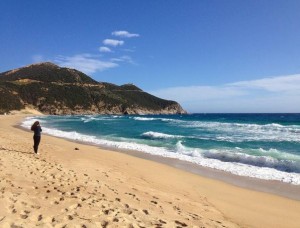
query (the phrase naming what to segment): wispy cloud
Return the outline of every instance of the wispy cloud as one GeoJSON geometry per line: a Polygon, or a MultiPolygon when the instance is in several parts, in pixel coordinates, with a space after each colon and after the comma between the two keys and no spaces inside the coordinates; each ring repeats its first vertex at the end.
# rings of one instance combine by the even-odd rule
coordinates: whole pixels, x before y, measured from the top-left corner
{"type": "Polygon", "coordinates": [[[91,74],[96,72],[103,71],[108,69],[117,67],[120,66],[116,63],[111,61],[106,61],[100,60],[98,56],[96,56],[88,54],[77,54],[79,55],[69,56],[59,56],[54,60],[57,64],[61,66],[66,67],[74,68],[87,74],[91,74]]]}
{"type": "Polygon", "coordinates": [[[132,53],[136,51],[134,49],[130,49],[126,48],[128,49],[122,49],[122,51],[127,52],[131,52],[132,53]]]}
{"type": "Polygon", "coordinates": [[[43,55],[35,54],[37,55],[33,55],[32,58],[33,63],[37,63],[45,61],[44,56],[43,55]]]}
{"type": "Polygon", "coordinates": [[[107,53],[112,52],[112,50],[111,49],[107,47],[101,46],[99,49],[100,52],[107,53]]]}
{"type": "Polygon", "coordinates": [[[137,65],[136,64],[132,59],[130,56],[126,55],[116,58],[112,58],[111,61],[114,62],[125,62],[133,64],[137,65]]]}
{"type": "Polygon", "coordinates": [[[113,34],[112,35],[119,37],[130,38],[134,37],[138,37],[141,35],[133,33],[129,33],[128,31],[115,31],[111,33],[113,34]]]}
{"type": "Polygon", "coordinates": [[[193,112],[300,112],[300,75],[288,75],[279,77],[263,78],[258,80],[242,81],[215,86],[200,86],[174,87],[152,91],[151,93],[157,96],[167,99],[175,100],[182,104],[188,111],[193,112]]]}
{"type": "Polygon", "coordinates": [[[116,46],[120,46],[124,44],[124,41],[120,40],[110,39],[105,39],[104,41],[103,39],[103,44],[106,45],[116,47],[116,46]]]}
{"type": "Polygon", "coordinates": [[[244,81],[228,84],[230,85],[238,87],[254,88],[261,89],[274,92],[281,92],[287,91],[285,92],[292,91],[300,91],[300,75],[289,75],[287,76],[273,77],[269,78],[265,78],[257,80],[248,81],[244,81]]]}

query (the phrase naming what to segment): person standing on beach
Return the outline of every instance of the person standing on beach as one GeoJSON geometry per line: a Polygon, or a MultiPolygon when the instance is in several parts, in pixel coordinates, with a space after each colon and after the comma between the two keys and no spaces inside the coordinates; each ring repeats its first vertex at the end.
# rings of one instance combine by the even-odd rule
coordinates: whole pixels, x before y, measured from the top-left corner
{"type": "Polygon", "coordinates": [[[39,121],[35,121],[31,127],[31,131],[34,131],[34,135],[33,138],[34,142],[34,146],[33,146],[35,154],[39,155],[38,151],[38,147],[40,143],[41,137],[42,128],[41,127],[39,121]]]}

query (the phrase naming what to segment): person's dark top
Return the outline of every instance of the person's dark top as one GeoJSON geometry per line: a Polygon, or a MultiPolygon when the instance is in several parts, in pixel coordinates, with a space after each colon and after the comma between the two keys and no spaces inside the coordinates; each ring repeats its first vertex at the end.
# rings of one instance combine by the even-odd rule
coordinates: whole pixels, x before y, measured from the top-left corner
{"type": "Polygon", "coordinates": [[[42,132],[41,126],[36,126],[34,129],[34,136],[41,136],[41,132],[42,132]]]}

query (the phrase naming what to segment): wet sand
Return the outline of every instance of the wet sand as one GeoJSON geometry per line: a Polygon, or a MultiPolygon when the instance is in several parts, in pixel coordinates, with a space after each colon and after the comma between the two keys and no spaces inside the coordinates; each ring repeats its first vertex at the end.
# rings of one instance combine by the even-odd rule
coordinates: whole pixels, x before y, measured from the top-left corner
{"type": "MultiPolygon", "coordinates": [[[[40,156],[34,155],[32,149],[32,133],[14,127],[25,115],[16,115],[12,116],[0,116],[0,206],[0,227],[31,227],[35,226],[52,227],[198,227],[300,227],[300,201],[290,199],[268,193],[246,189],[214,179],[204,177],[179,169],[158,162],[121,153],[68,141],[63,139],[43,135],[40,147],[40,156]]],[[[176,163],[174,167],[183,165],[176,163]]]]}

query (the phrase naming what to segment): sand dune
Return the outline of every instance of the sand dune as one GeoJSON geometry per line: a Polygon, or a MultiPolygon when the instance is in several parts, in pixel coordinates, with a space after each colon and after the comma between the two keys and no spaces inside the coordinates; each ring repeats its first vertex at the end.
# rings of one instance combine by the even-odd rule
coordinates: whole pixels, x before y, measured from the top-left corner
{"type": "Polygon", "coordinates": [[[299,215],[300,207],[300,202],[268,194],[251,191],[235,187],[216,181],[208,179],[150,161],[145,160],[120,153],[97,148],[43,135],[41,143],[39,156],[33,155],[32,144],[32,133],[11,126],[25,116],[0,116],[0,227],[32,227],[36,226],[47,227],[273,227],[299,227],[300,223],[299,215]],[[281,208],[277,207],[280,203],[281,208]]]}

